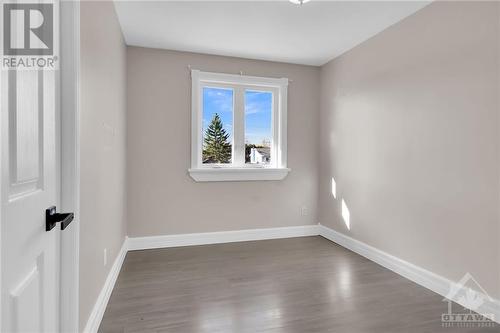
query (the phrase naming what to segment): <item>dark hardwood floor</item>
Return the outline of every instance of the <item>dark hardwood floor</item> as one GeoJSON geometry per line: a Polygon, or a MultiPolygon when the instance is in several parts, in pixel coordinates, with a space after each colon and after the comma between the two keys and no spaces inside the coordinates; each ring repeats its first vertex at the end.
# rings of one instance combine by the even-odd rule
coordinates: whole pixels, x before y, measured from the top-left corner
{"type": "Polygon", "coordinates": [[[126,258],[100,327],[99,332],[171,332],[180,333],[203,332],[273,332],[305,333],[310,332],[381,332],[500,332],[500,326],[485,328],[442,328],[441,323],[441,314],[447,312],[447,303],[442,301],[442,297],[362,257],[318,236],[286,239],[185,247],[129,252],[126,258]]]}

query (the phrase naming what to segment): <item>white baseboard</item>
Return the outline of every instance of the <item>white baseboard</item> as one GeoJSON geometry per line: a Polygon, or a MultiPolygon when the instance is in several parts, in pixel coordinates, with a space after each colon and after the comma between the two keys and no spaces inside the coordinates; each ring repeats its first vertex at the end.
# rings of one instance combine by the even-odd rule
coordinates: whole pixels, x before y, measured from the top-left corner
{"type": "MultiPolygon", "coordinates": [[[[450,288],[452,285],[456,285],[457,282],[448,279],[417,266],[350,237],[322,225],[319,225],[319,235],[336,243],[394,272],[446,298],[449,296],[450,288]]],[[[492,298],[478,291],[485,300],[485,302],[476,312],[485,315],[493,314],[496,322],[500,322],[500,301],[492,298]]],[[[469,288],[462,288],[463,290],[454,294],[458,297],[451,297],[451,300],[467,308],[467,305],[457,296],[462,294],[469,288]]]]}
{"type": "Polygon", "coordinates": [[[83,333],[97,333],[105,311],[110,297],[114,287],[123,263],[125,257],[128,250],[128,241],[126,237],[121,248],[111,268],[107,278],[94,306],[88,320],[83,333]]]}
{"type": "Polygon", "coordinates": [[[253,229],[230,231],[199,233],[170,235],[143,237],[132,237],[128,239],[128,250],[139,250],[174,247],[212,244],[260,240],[286,238],[309,236],[314,236],[319,235],[318,225],[307,225],[303,226],[285,227],[275,228],[253,229]]]}

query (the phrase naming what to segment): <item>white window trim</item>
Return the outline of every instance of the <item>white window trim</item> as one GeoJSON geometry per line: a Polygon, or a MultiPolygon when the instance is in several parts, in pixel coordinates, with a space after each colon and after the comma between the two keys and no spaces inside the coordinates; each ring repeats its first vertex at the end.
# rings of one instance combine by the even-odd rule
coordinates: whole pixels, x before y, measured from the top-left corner
{"type": "MultiPolygon", "coordinates": [[[[229,74],[205,72],[197,70],[191,70],[192,82],[192,108],[191,167],[188,171],[191,177],[196,181],[244,181],[267,180],[281,180],[291,171],[287,166],[287,98],[288,78],[269,78],[229,74]],[[235,165],[227,166],[202,164],[203,134],[202,119],[203,115],[202,100],[202,88],[207,85],[237,85],[242,89],[236,89],[234,94],[235,101],[242,98],[241,93],[246,89],[264,89],[273,91],[273,141],[271,149],[273,153],[274,162],[271,166],[253,165],[245,165],[243,161],[236,161],[235,165]]],[[[235,124],[233,135],[239,135],[233,139],[233,149],[237,153],[233,156],[245,156],[240,152],[244,147],[244,137],[240,137],[244,132],[244,120],[239,119],[235,124]]],[[[240,116],[244,118],[244,110],[237,110],[243,104],[235,102],[235,110],[234,117],[240,116]]]]}

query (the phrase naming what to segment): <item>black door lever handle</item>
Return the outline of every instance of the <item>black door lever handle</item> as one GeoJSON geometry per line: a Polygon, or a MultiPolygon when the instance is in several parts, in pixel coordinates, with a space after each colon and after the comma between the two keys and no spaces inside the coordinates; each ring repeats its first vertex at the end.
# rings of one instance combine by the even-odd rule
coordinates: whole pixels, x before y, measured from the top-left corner
{"type": "Polygon", "coordinates": [[[56,206],[52,206],[47,209],[46,210],[46,231],[49,231],[53,229],[57,223],[61,222],[61,230],[63,230],[72,222],[74,218],[74,214],[72,213],[56,213],[56,206]]]}

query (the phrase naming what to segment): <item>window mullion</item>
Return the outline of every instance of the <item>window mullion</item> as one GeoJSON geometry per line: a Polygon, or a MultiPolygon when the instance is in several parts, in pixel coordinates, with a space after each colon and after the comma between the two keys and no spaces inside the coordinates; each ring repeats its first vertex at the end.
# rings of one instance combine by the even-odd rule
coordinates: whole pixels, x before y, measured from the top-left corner
{"type": "Polygon", "coordinates": [[[234,140],[233,145],[233,166],[237,167],[241,167],[245,165],[245,135],[244,130],[245,126],[244,122],[245,120],[244,111],[245,113],[244,107],[245,103],[244,98],[244,88],[240,86],[236,86],[235,89],[234,115],[233,116],[234,122],[233,131],[233,136],[234,140]]]}

